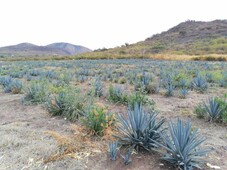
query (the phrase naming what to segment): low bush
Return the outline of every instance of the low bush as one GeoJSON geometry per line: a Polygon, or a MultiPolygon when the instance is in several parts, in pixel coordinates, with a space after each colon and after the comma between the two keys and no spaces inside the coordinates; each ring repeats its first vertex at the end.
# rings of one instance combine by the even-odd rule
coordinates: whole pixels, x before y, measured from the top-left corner
{"type": "Polygon", "coordinates": [[[206,111],[205,107],[200,104],[199,105],[195,107],[194,112],[196,114],[197,118],[201,119],[206,117],[206,111]]]}
{"type": "Polygon", "coordinates": [[[2,85],[4,89],[5,94],[6,93],[10,93],[11,92],[15,94],[18,94],[22,92],[22,82],[20,80],[11,78],[12,77],[4,76],[0,78],[0,85],[2,85]]]}
{"type": "Polygon", "coordinates": [[[150,108],[148,109],[154,110],[155,101],[154,103],[154,101],[149,99],[144,92],[140,91],[137,91],[133,93],[127,97],[128,106],[132,109],[134,108],[134,104],[136,103],[140,103],[144,106],[146,106],[150,108]]]}
{"type": "Polygon", "coordinates": [[[47,109],[51,115],[56,116],[62,116],[71,121],[76,121],[80,116],[84,115],[84,107],[86,103],[86,99],[84,95],[80,93],[81,92],[77,89],[67,88],[61,92],[47,101],[46,106],[47,109]]]}
{"type": "Polygon", "coordinates": [[[43,82],[32,82],[30,86],[25,89],[25,97],[23,98],[23,102],[26,104],[34,104],[45,103],[47,100],[49,96],[49,89],[47,84],[43,82]]]}
{"type": "Polygon", "coordinates": [[[221,115],[221,119],[223,123],[227,123],[227,94],[225,94],[223,98],[215,98],[216,102],[219,104],[220,108],[222,111],[221,115]]]}
{"type": "Polygon", "coordinates": [[[119,79],[119,83],[121,84],[125,84],[127,81],[128,80],[124,77],[123,77],[119,79]]]}
{"type": "Polygon", "coordinates": [[[113,85],[110,85],[109,89],[109,93],[108,100],[112,101],[110,102],[125,104],[127,103],[127,96],[123,91],[121,87],[119,86],[114,87],[113,85]]]}
{"type": "Polygon", "coordinates": [[[10,90],[13,94],[17,94],[22,93],[22,88],[23,86],[21,81],[20,80],[16,80],[16,79],[12,81],[9,86],[10,90]]]}
{"type": "Polygon", "coordinates": [[[82,121],[85,126],[88,130],[89,129],[92,134],[101,136],[103,135],[105,130],[109,127],[112,127],[114,124],[115,120],[113,114],[109,113],[106,107],[103,106],[99,104],[100,105],[94,105],[89,108],[85,113],[85,117],[82,118],[82,121]]]}
{"type": "Polygon", "coordinates": [[[155,83],[147,85],[145,90],[147,93],[148,94],[158,94],[160,89],[159,85],[157,84],[153,84],[155,83]]]}

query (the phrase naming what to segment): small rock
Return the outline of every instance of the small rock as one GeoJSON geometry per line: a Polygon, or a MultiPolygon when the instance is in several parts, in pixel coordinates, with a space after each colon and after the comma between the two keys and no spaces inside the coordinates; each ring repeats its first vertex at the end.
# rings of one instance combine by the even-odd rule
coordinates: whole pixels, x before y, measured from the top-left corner
{"type": "Polygon", "coordinates": [[[207,166],[212,169],[222,169],[218,166],[212,165],[209,163],[207,163],[207,166]]]}

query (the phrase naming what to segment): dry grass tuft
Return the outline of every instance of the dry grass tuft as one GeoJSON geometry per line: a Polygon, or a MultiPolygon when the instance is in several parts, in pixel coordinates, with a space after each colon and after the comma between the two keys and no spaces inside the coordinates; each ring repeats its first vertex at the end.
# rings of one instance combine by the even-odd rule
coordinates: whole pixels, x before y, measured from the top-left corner
{"type": "Polygon", "coordinates": [[[114,133],[112,129],[111,128],[107,128],[103,137],[102,138],[98,138],[88,133],[86,129],[78,125],[73,124],[71,127],[73,134],[69,135],[63,135],[57,132],[53,131],[47,131],[46,134],[54,138],[57,142],[59,149],[58,153],[51,155],[44,160],[44,163],[52,162],[60,160],[65,158],[68,157],[79,160],[85,158],[89,156],[93,156],[100,153],[106,152],[107,148],[107,141],[111,140],[113,138],[112,135],[114,133]]]}

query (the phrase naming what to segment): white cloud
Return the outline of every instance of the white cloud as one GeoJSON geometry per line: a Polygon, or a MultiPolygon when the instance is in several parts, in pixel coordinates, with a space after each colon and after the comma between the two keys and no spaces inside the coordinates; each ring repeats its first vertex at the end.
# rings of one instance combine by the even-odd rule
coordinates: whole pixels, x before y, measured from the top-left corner
{"type": "Polygon", "coordinates": [[[40,45],[44,45],[55,42],[67,42],[86,46],[93,49],[105,47],[113,47],[124,44],[125,42],[132,43],[143,40],[152,35],[166,30],[188,19],[207,21],[218,19],[225,19],[227,2],[224,0],[209,1],[203,0],[192,0],[188,1],[182,0],[173,0],[169,1],[165,0],[154,1],[148,0],[19,0],[0,0],[0,20],[1,24],[0,29],[0,46],[2,46],[24,42],[28,42],[40,45]]]}

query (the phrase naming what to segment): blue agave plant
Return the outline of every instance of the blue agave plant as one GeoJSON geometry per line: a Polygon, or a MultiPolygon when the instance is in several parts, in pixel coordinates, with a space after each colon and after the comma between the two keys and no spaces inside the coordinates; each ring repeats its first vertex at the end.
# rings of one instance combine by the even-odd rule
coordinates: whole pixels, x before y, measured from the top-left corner
{"type": "Polygon", "coordinates": [[[11,84],[13,80],[11,77],[7,76],[3,76],[2,78],[1,76],[0,83],[3,87],[5,87],[9,86],[10,82],[11,84]]]}
{"type": "Polygon", "coordinates": [[[123,158],[125,166],[126,165],[127,165],[131,163],[132,162],[131,158],[132,150],[130,149],[129,148],[125,156],[121,154],[122,159],[123,158]]]}
{"type": "Polygon", "coordinates": [[[186,97],[188,94],[189,93],[187,88],[183,87],[185,88],[180,89],[180,97],[182,98],[186,98],[186,97]]]}
{"type": "Polygon", "coordinates": [[[216,98],[209,98],[207,103],[204,103],[204,106],[210,120],[210,121],[214,121],[220,118],[223,111],[220,105],[215,99],[216,98]]]}
{"type": "Polygon", "coordinates": [[[165,87],[166,90],[165,95],[166,96],[168,97],[173,96],[174,90],[175,88],[173,84],[167,84],[165,87]]]}
{"type": "Polygon", "coordinates": [[[94,84],[95,97],[96,96],[98,97],[102,96],[103,90],[103,86],[101,81],[100,78],[96,78],[94,84]]]}
{"type": "Polygon", "coordinates": [[[109,145],[109,155],[111,159],[111,160],[115,161],[117,157],[117,153],[118,141],[113,142],[109,143],[108,147],[109,145]]]}
{"type": "Polygon", "coordinates": [[[64,103],[65,104],[64,100],[65,102],[65,92],[61,92],[59,93],[55,96],[54,100],[50,99],[46,104],[47,109],[51,115],[55,116],[59,116],[63,114],[65,107],[64,103]]]}
{"type": "Polygon", "coordinates": [[[155,113],[147,113],[143,111],[142,104],[139,104],[135,102],[133,111],[130,107],[128,110],[128,118],[127,118],[120,114],[118,116],[119,123],[118,125],[119,135],[115,136],[124,144],[127,145],[131,145],[132,148],[136,148],[138,151],[141,147],[149,151],[155,146],[156,146],[154,142],[152,141],[156,141],[160,142],[160,136],[161,128],[164,122],[164,118],[159,121],[158,122],[156,118],[157,114],[155,113]]]}
{"type": "Polygon", "coordinates": [[[188,121],[184,124],[183,120],[178,119],[176,125],[172,122],[169,123],[169,132],[170,136],[165,133],[161,133],[161,137],[163,141],[163,144],[159,143],[155,141],[155,143],[166,151],[164,153],[160,151],[163,155],[162,159],[168,162],[173,165],[178,167],[178,169],[189,170],[195,168],[199,168],[200,170],[200,164],[203,162],[202,159],[210,150],[211,149],[202,149],[198,146],[206,140],[204,137],[199,137],[197,129],[193,131],[192,130],[192,129],[190,121],[188,121]]]}
{"type": "Polygon", "coordinates": [[[208,85],[206,79],[205,79],[199,75],[193,79],[192,84],[192,88],[202,93],[206,91],[208,87],[208,85]]]}

